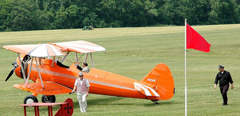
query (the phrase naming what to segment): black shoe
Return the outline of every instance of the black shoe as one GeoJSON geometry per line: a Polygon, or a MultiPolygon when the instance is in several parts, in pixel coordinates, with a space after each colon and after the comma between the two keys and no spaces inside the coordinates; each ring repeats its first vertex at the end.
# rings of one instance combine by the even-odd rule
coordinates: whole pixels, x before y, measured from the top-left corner
{"type": "Polygon", "coordinates": [[[223,103],[222,105],[229,105],[227,103],[223,103]]]}

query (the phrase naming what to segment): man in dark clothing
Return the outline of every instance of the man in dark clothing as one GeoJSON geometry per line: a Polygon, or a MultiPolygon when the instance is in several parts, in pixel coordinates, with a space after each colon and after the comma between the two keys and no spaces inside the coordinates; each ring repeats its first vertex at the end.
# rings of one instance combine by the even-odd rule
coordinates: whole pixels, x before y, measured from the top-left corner
{"type": "Polygon", "coordinates": [[[227,96],[227,92],[229,87],[229,83],[231,83],[231,89],[232,89],[234,88],[233,83],[232,77],[231,76],[229,72],[224,70],[224,66],[219,65],[219,73],[216,75],[214,87],[216,90],[217,86],[219,80],[220,93],[221,92],[223,99],[223,105],[228,105],[227,102],[228,100],[227,96]]]}

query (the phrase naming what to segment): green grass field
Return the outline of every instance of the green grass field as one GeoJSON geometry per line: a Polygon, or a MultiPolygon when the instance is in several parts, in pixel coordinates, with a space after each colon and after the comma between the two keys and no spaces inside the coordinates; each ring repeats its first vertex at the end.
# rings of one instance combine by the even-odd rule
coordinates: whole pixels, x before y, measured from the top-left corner
{"type": "MultiPolygon", "coordinates": [[[[88,98],[88,112],[83,114],[80,113],[76,94],[56,95],[57,102],[63,102],[68,98],[72,98],[74,102],[74,116],[81,115],[91,116],[92,115],[102,115],[106,116],[119,115],[125,116],[140,115],[183,116],[185,112],[184,99],[184,26],[172,26],[168,27],[154,27],[132,28],[109,28],[95,29],[92,31],[83,31],[80,29],[56,30],[31,31],[17,32],[0,32],[0,51],[1,55],[0,60],[0,103],[0,116],[14,116],[23,115],[23,108],[18,105],[23,103],[23,98],[31,93],[16,89],[12,86],[15,84],[23,83],[23,80],[18,78],[14,75],[6,82],[4,81],[13,66],[10,64],[16,60],[17,54],[3,49],[2,46],[6,45],[25,44],[32,44],[67,41],[84,40],[98,44],[108,49],[103,52],[93,53],[94,63],[96,68],[122,75],[133,79],[140,80],[158,63],[164,63],[168,65],[174,77],[176,92],[172,99],[163,101],[159,101],[160,105],[152,105],[152,101],[143,99],[123,98],[119,97],[90,94],[88,98]]],[[[239,76],[240,42],[240,24],[236,25],[219,25],[197,26],[191,26],[197,31],[211,44],[211,51],[207,53],[189,49],[187,56],[187,71],[188,93],[188,116],[223,116],[227,115],[236,116],[240,114],[240,102],[239,98],[240,94],[239,76]],[[235,88],[228,91],[229,102],[229,106],[222,106],[222,99],[218,87],[215,91],[213,87],[214,80],[217,73],[219,64],[225,65],[225,70],[230,71],[234,81],[235,88]]],[[[40,116],[47,116],[47,107],[40,107],[40,116]]],[[[27,108],[28,115],[34,115],[34,108],[27,108]]],[[[53,114],[57,111],[59,106],[53,107],[53,114]]],[[[37,100],[41,101],[41,95],[39,95],[37,100]]]]}

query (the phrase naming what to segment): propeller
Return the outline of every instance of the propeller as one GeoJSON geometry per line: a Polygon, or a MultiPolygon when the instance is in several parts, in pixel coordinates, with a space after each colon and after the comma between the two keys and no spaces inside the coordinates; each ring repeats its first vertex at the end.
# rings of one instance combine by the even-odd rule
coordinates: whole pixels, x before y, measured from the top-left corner
{"type": "Polygon", "coordinates": [[[12,75],[15,70],[18,66],[19,65],[15,62],[11,64],[14,66],[13,68],[8,75],[5,81],[6,82],[12,75]]]}

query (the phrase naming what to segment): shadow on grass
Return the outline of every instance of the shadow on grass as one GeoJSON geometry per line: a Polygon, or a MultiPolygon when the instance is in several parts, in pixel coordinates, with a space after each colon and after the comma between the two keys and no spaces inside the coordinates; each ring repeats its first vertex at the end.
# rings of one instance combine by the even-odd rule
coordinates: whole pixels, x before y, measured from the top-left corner
{"type": "MultiPolygon", "coordinates": [[[[145,101],[144,103],[140,101],[138,102],[131,102],[127,103],[126,101],[124,102],[115,102],[123,99],[125,98],[121,97],[116,97],[114,96],[112,97],[103,98],[99,99],[95,99],[87,100],[88,105],[114,105],[112,106],[117,105],[142,105],[147,107],[158,106],[156,105],[154,105],[152,101],[148,100],[149,102],[146,103],[145,101]]],[[[166,101],[162,102],[161,101],[157,102],[159,103],[158,105],[167,105],[176,104],[172,101],[166,101]]],[[[74,102],[74,107],[79,107],[79,103],[78,102],[74,102]]]]}
{"type": "MultiPolygon", "coordinates": [[[[93,99],[87,100],[87,104],[90,105],[135,105],[133,104],[118,104],[113,102],[123,99],[122,97],[117,97],[113,96],[115,97],[108,97],[100,99],[93,99]]],[[[48,112],[48,108],[46,107],[39,107],[40,114],[44,114],[48,113],[47,110],[48,112]]],[[[79,108],[79,102],[76,100],[72,100],[76,102],[73,102],[74,108],[79,108]]],[[[52,113],[55,114],[60,107],[61,106],[55,106],[51,108],[54,110],[52,111],[57,111],[52,113]]],[[[30,108],[30,111],[33,112],[34,110],[34,108],[30,108]]]]}
{"type": "Polygon", "coordinates": [[[94,99],[88,100],[88,104],[93,105],[114,105],[114,102],[120,100],[125,99],[123,97],[119,97],[111,96],[112,97],[108,97],[99,99],[94,99]]]}
{"type": "MultiPolygon", "coordinates": [[[[110,97],[95,99],[93,99],[87,100],[89,106],[94,106],[99,105],[99,106],[103,105],[114,106],[112,107],[124,105],[129,106],[136,106],[140,105],[146,107],[151,107],[172,105],[182,104],[179,102],[170,100],[162,101],[158,101],[159,104],[158,105],[154,105],[152,101],[151,100],[143,101],[146,99],[139,99],[135,101],[137,102],[135,102],[131,100],[130,99],[128,103],[127,101],[122,102],[118,101],[123,99],[125,98],[121,97],[112,96],[110,97]]],[[[48,108],[46,107],[39,107],[40,109],[40,114],[47,114],[48,108]]],[[[52,107],[53,111],[53,114],[55,114],[60,107],[61,106],[54,106],[52,107]]],[[[74,108],[79,108],[79,102],[77,100],[73,100],[76,102],[73,102],[74,108]]],[[[34,108],[26,108],[29,109],[28,111],[34,112],[34,108]]]]}
{"type": "MultiPolygon", "coordinates": [[[[93,99],[87,100],[89,106],[97,106],[106,105],[111,107],[120,106],[125,106],[123,105],[130,106],[138,106],[151,107],[162,106],[175,105],[180,104],[182,103],[170,100],[162,101],[158,101],[159,104],[155,106],[151,100],[144,101],[145,99],[140,99],[135,102],[131,100],[128,101],[130,102],[124,101],[125,102],[118,101],[124,99],[123,97],[118,97],[112,96],[110,97],[103,98],[97,99],[93,99]],[[143,102],[141,101],[143,100],[143,102]]],[[[46,107],[40,107],[40,114],[43,115],[47,115],[48,113],[48,108],[46,107]]],[[[74,103],[73,101],[74,109],[75,110],[79,110],[74,108],[79,108],[79,103],[80,102],[76,101],[74,103]]],[[[54,106],[53,109],[53,114],[55,114],[60,107],[61,106],[54,106]]],[[[30,108],[31,110],[29,111],[34,112],[34,108],[30,108]]],[[[88,111],[91,112],[97,112],[95,111],[88,111]]],[[[99,111],[100,113],[100,110],[99,111]]]]}

